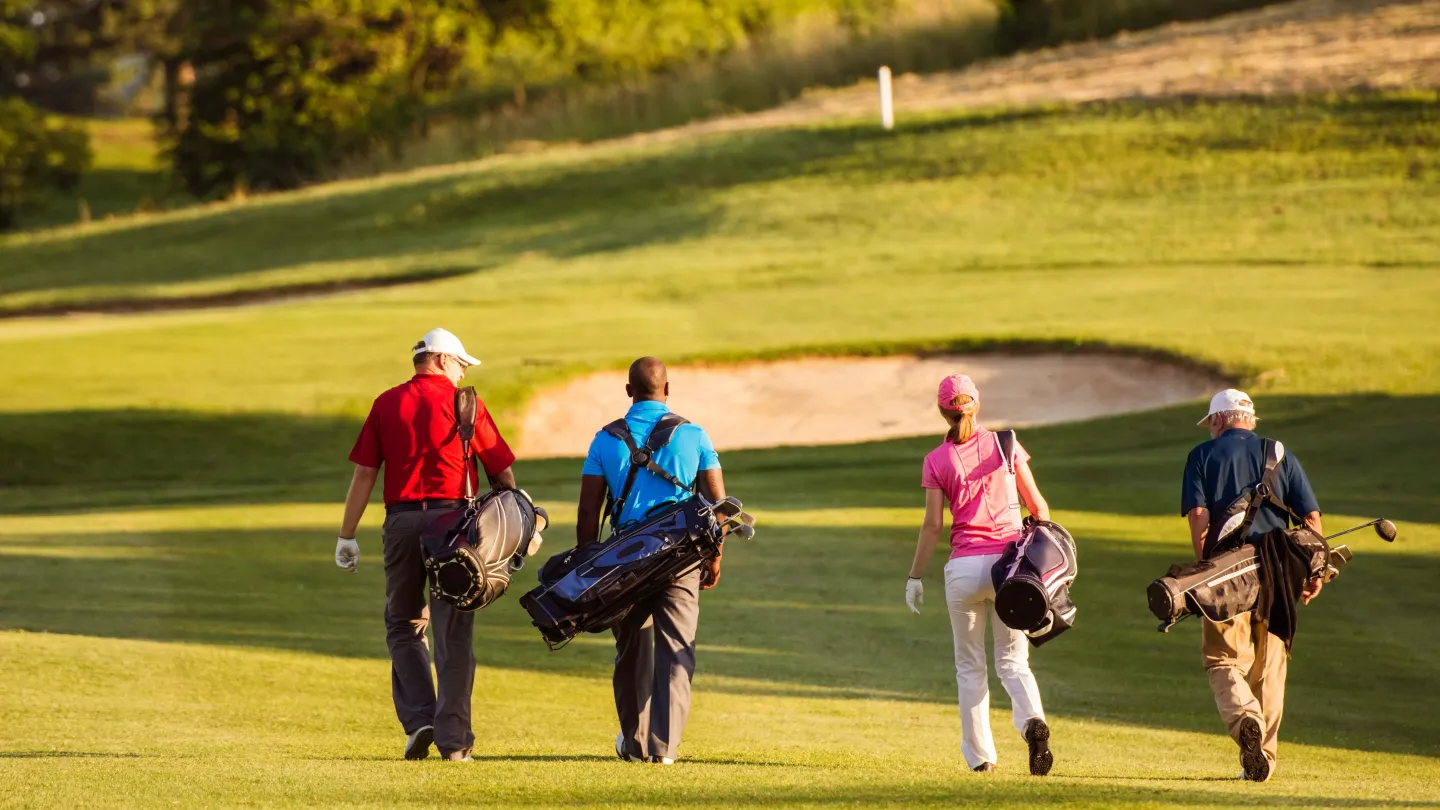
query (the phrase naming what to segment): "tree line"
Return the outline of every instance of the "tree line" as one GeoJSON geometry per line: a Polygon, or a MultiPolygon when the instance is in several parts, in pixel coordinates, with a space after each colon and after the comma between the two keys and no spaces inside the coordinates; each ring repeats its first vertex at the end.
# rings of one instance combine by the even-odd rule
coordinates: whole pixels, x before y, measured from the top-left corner
{"type": "Polygon", "coordinates": [[[902,0],[0,0],[0,229],[15,224],[25,208],[51,189],[72,189],[92,160],[84,128],[53,115],[84,116],[96,112],[97,94],[118,59],[139,60],[145,81],[158,87],[157,131],[172,174],[188,193],[203,199],[245,190],[286,190],[314,180],[351,158],[379,148],[397,151],[425,125],[427,111],[460,90],[523,109],[532,90],[577,82],[603,81],[660,71],[735,48],[749,38],[806,13],[825,12],[859,26],[874,21],[902,0]]]}

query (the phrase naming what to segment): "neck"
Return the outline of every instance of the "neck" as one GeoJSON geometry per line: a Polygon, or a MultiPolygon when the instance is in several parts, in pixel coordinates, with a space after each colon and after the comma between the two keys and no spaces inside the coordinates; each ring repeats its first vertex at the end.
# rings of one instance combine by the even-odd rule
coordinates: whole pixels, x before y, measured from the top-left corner
{"type": "Polygon", "coordinates": [[[632,398],[632,404],[640,404],[646,402],[655,402],[664,403],[665,399],[661,397],[645,396],[647,397],[636,397],[632,398]]]}

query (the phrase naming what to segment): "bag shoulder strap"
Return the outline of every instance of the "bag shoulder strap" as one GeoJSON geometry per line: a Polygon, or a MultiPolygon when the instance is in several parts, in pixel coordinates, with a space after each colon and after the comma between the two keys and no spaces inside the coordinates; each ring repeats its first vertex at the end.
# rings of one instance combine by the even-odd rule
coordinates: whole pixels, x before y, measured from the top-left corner
{"type": "Polygon", "coordinates": [[[473,501],[476,485],[472,483],[472,442],[475,432],[478,413],[478,394],[473,386],[457,388],[454,398],[454,415],[457,427],[457,438],[461,441],[464,466],[464,496],[467,501],[473,501]]]}
{"type": "Polygon", "coordinates": [[[1285,454],[1284,444],[1274,439],[1262,439],[1263,471],[1260,479],[1254,486],[1254,490],[1246,509],[1245,516],[1234,535],[1242,538],[1247,535],[1254,518],[1261,506],[1267,502],[1273,503],[1293,516],[1293,512],[1274,495],[1274,489],[1285,454]]]}
{"type": "Polygon", "coordinates": [[[686,492],[694,492],[693,485],[688,485],[680,481],[655,462],[654,455],[668,445],[676,430],[690,421],[676,414],[666,413],[655,425],[643,448],[637,445],[625,419],[619,419],[606,425],[602,431],[623,441],[629,453],[629,467],[623,487],[616,497],[608,501],[602,521],[608,517],[613,531],[618,525],[618,514],[631,493],[639,471],[645,469],[686,492]]]}
{"type": "Polygon", "coordinates": [[[1016,434],[1014,430],[1003,430],[995,432],[999,450],[1004,461],[1008,474],[1012,475],[1016,474],[1016,465],[1014,453],[1016,434]]]}

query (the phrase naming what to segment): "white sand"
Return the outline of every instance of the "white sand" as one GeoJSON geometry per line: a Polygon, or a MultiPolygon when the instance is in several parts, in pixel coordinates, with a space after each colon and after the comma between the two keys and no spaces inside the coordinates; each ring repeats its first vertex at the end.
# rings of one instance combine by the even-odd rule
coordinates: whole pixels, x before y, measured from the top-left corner
{"type": "MultiPolygon", "coordinates": [[[[954,373],[969,373],[980,389],[984,424],[1017,427],[1073,421],[1155,408],[1205,398],[1226,384],[1200,371],[1143,359],[1099,354],[1056,354],[1022,355],[985,354],[947,357],[813,358],[737,365],[670,368],[671,409],[706,428],[719,449],[839,444],[922,435],[942,436],[946,425],[936,412],[935,391],[941,378],[954,373]]],[[[518,454],[523,458],[571,457],[583,455],[598,428],[623,415],[630,403],[624,392],[624,371],[594,373],[537,393],[524,415],[518,454]]],[[[1196,404],[1196,419],[1203,415],[1203,405],[1196,404]]]]}

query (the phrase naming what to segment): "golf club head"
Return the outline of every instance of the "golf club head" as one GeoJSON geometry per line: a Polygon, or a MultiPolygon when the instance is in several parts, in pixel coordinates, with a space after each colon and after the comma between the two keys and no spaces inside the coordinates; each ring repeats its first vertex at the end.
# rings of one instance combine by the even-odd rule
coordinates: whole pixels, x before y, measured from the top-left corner
{"type": "Polygon", "coordinates": [[[753,526],[746,524],[741,524],[738,528],[739,534],[747,541],[752,540],[755,534],[755,530],[753,526]]]}
{"type": "Polygon", "coordinates": [[[1397,536],[1397,530],[1395,525],[1390,520],[1382,519],[1376,523],[1375,528],[1377,535],[1387,542],[1394,542],[1397,536]]]}

